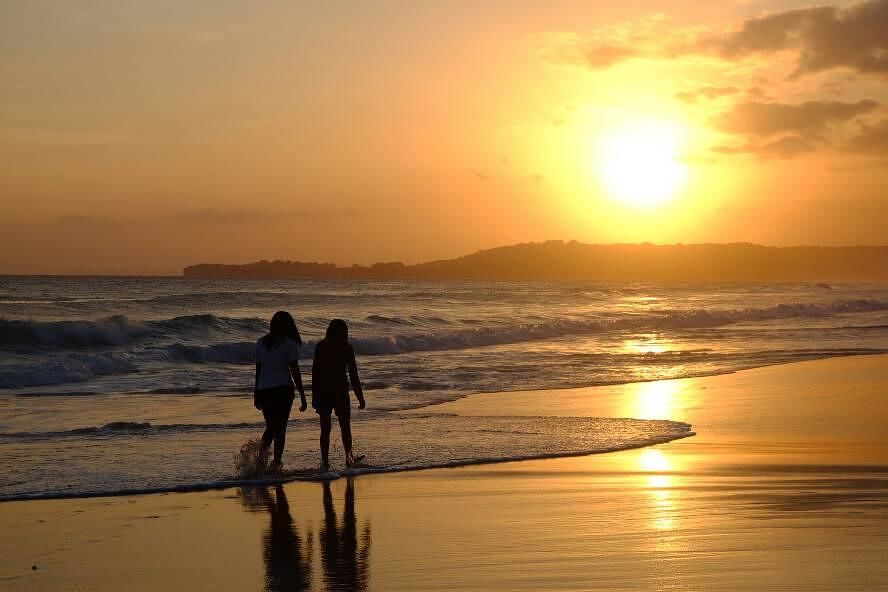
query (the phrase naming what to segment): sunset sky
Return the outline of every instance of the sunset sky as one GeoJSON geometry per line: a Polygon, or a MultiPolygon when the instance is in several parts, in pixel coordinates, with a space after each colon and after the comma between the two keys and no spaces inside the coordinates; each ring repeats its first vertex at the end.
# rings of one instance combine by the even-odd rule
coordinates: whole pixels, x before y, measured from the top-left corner
{"type": "Polygon", "coordinates": [[[181,2],[4,0],[0,13],[0,273],[178,273],[186,264],[284,258],[348,264],[390,260],[413,262],[461,255],[482,248],[551,238],[589,242],[753,242],[772,244],[888,244],[888,0],[823,5],[794,1],[565,1],[513,0],[254,2],[224,0],[181,2]]]}

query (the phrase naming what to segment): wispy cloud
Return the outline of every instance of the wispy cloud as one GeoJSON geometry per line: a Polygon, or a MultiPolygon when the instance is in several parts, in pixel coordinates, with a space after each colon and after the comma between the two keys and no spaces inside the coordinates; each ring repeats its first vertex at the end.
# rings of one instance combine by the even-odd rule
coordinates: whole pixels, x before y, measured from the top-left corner
{"type": "Polygon", "coordinates": [[[168,215],[176,220],[192,223],[234,225],[255,224],[263,224],[301,220],[306,221],[313,221],[346,217],[354,217],[359,214],[358,210],[350,207],[338,208],[321,208],[282,210],[240,209],[206,208],[180,211],[168,215]]]}
{"type": "Polygon", "coordinates": [[[884,158],[888,153],[888,118],[874,125],[863,125],[859,132],[842,145],[843,150],[854,153],[872,155],[878,156],[884,158]]]}
{"type": "Polygon", "coordinates": [[[799,104],[752,102],[744,102],[734,105],[732,109],[712,119],[713,127],[727,133],[760,136],[771,136],[782,133],[796,133],[809,136],[820,134],[832,123],[848,121],[860,115],[872,112],[878,107],[878,102],[871,100],[861,100],[855,103],[810,101],[799,104]]]}
{"type": "Polygon", "coordinates": [[[177,211],[149,216],[140,217],[91,214],[73,214],[57,216],[56,221],[65,225],[90,226],[103,226],[133,224],[172,223],[186,223],[190,225],[229,225],[234,226],[283,223],[300,221],[311,222],[341,218],[352,218],[361,214],[357,209],[349,207],[327,208],[280,210],[269,209],[203,208],[177,211]]]}
{"type": "Polygon", "coordinates": [[[688,103],[695,103],[699,100],[709,100],[721,98],[741,93],[741,89],[735,86],[719,86],[705,85],[695,89],[678,92],[673,96],[679,100],[688,103]]]}
{"type": "Polygon", "coordinates": [[[717,146],[712,151],[724,154],[755,154],[764,158],[790,159],[803,154],[814,152],[824,147],[836,147],[834,128],[855,120],[860,116],[874,112],[878,107],[878,103],[872,100],[863,100],[852,103],[811,101],[798,104],[751,102],[742,102],[710,120],[712,127],[726,134],[740,136],[745,138],[740,144],[717,146]]]}
{"type": "Polygon", "coordinates": [[[615,27],[602,28],[585,35],[561,33],[550,36],[550,50],[546,55],[554,61],[568,62],[594,69],[608,68],[629,60],[642,58],[666,60],[692,56],[703,56],[732,62],[750,57],[768,56],[780,52],[795,52],[794,77],[840,68],[867,74],[888,75],[888,0],[867,0],[847,7],[823,6],[783,11],[745,20],[735,29],[721,32],[696,28],[671,26],[661,17],[615,27]]]}
{"type": "Polygon", "coordinates": [[[791,134],[779,137],[773,140],[760,143],[749,142],[736,146],[719,146],[712,148],[713,152],[730,155],[737,154],[753,154],[766,159],[772,158],[785,159],[790,159],[803,154],[814,152],[818,149],[818,145],[812,140],[799,135],[791,134]]]}
{"type": "Polygon", "coordinates": [[[797,52],[797,68],[794,75],[798,76],[838,68],[848,68],[863,73],[888,74],[888,0],[869,0],[844,8],[833,6],[820,6],[775,13],[745,21],[737,31],[702,37],[698,46],[700,50],[728,59],[734,59],[751,55],[768,54],[788,50],[797,52]]]}

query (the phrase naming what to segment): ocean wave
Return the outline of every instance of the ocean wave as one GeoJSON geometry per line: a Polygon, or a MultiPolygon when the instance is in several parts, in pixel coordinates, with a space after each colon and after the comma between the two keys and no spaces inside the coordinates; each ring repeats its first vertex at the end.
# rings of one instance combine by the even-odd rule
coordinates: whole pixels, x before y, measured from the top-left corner
{"type": "Polygon", "coordinates": [[[167,434],[173,432],[202,432],[211,431],[234,430],[249,428],[259,428],[264,424],[258,423],[241,422],[228,424],[219,423],[199,424],[162,424],[154,425],[149,422],[115,421],[99,426],[92,426],[55,431],[41,432],[22,432],[0,433],[0,441],[7,440],[31,440],[54,439],[70,437],[103,437],[141,435],[145,436],[167,434]]]}
{"type": "MultiPolygon", "coordinates": [[[[381,355],[420,351],[460,349],[522,342],[616,330],[656,330],[710,328],[743,322],[755,322],[797,318],[820,318],[834,315],[883,311],[888,310],[888,303],[877,300],[837,300],[831,303],[784,303],[769,307],[728,310],[675,310],[649,314],[598,319],[553,319],[530,323],[498,324],[454,331],[426,332],[370,336],[356,335],[352,340],[358,353],[365,355],[381,355]]],[[[0,319],[0,350],[21,351],[102,348],[123,346],[141,339],[185,340],[250,335],[249,345],[241,341],[199,346],[175,344],[170,351],[170,357],[195,362],[252,362],[252,338],[266,332],[267,324],[264,319],[222,317],[210,314],[180,316],[161,320],[137,321],[120,315],[92,321],[40,321],[0,319]]],[[[369,314],[362,322],[367,332],[380,325],[388,327],[413,326],[420,329],[451,324],[441,317],[394,317],[369,314]]],[[[311,355],[314,345],[309,341],[303,353],[311,355]]]]}
{"type": "Polygon", "coordinates": [[[167,361],[176,362],[203,363],[251,363],[255,361],[256,342],[246,342],[224,343],[204,346],[194,345],[187,345],[179,343],[168,346],[164,349],[164,357],[167,361]]]}
{"type": "Polygon", "coordinates": [[[75,352],[32,361],[24,361],[17,363],[5,363],[0,366],[0,389],[34,387],[68,383],[84,382],[98,376],[124,374],[136,371],[137,367],[130,355],[112,352],[96,353],[75,352]]]}
{"type": "Polygon", "coordinates": [[[123,346],[144,338],[163,338],[170,339],[199,337],[209,335],[239,335],[244,333],[259,334],[267,330],[267,322],[260,319],[220,317],[210,314],[180,316],[168,319],[148,321],[133,320],[121,315],[94,320],[50,321],[16,320],[0,319],[0,349],[25,352],[45,349],[69,350],[123,346]]]}
{"type": "Polygon", "coordinates": [[[0,348],[11,349],[34,348],[73,349],[98,346],[117,346],[126,344],[151,331],[143,323],[131,320],[124,316],[113,316],[108,318],[91,321],[82,320],[64,321],[41,321],[0,319],[0,348]]]}
{"type": "Polygon", "coordinates": [[[365,355],[389,355],[419,351],[433,351],[461,349],[535,341],[577,335],[585,335],[612,331],[676,330],[714,328],[744,322],[769,321],[785,319],[826,317],[841,314],[874,312],[888,310],[888,303],[875,300],[850,300],[823,304],[781,304],[765,308],[752,308],[736,310],[714,310],[668,311],[659,314],[634,316],[610,319],[580,320],[553,320],[544,322],[503,326],[480,327],[475,329],[429,334],[362,337],[358,336],[351,339],[357,353],[365,355]]]}
{"type": "Polygon", "coordinates": [[[223,317],[209,314],[179,316],[169,319],[145,322],[147,326],[162,334],[171,335],[188,335],[203,334],[212,332],[236,334],[246,332],[259,334],[267,331],[268,325],[267,320],[255,318],[243,318],[223,317]]]}

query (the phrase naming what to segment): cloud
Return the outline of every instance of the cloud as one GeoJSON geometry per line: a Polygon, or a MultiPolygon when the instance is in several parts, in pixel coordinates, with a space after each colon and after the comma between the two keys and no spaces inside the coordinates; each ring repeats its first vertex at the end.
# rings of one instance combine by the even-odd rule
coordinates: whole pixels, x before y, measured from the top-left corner
{"type": "Polygon", "coordinates": [[[202,225],[242,225],[269,224],[298,221],[313,221],[346,217],[350,218],[359,215],[358,210],[348,207],[342,208],[324,208],[297,210],[276,210],[208,208],[179,211],[139,217],[125,216],[82,214],[84,213],[61,215],[55,218],[56,222],[67,225],[82,226],[116,226],[132,224],[158,223],[162,224],[181,223],[202,225]]]}
{"type": "Polygon", "coordinates": [[[750,143],[740,146],[721,146],[713,148],[712,151],[723,154],[754,154],[763,158],[791,159],[802,154],[813,152],[817,150],[817,144],[812,140],[796,134],[790,134],[762,143],[750,143]]]}
{"type": "Polygon", "coordinates": [[[604,69],[640,55],[639,49],[635,48],[622,36],[610,30],[606,29],[587,37],[582,36],[576,33],[562,32],[544,34],[541,43],[544,57],[554,63],[565,63],[587,67],[591,69],[604,69]]]}
{"type": "Polygon", "coordinates": [[[883,157],[888,154],[888,120],[884,120],[872,126],[863,126],[860,132],[856,135],[850,138],[846,143],[842,145],[842,149],[847,152],[872,155],[883,157]]]}
{"type": "Polygon", "coordinates": [[[766,56],[785,51],[796,52],[796,66],[792,76],[797,77],[833,69],[844,68],[867,74],[888,75],[888,0],[867,0],[847,7],[821,6],[783,11],[745,20],[737,29],[725,32],[715,32],[688,27],[669,27],[662,17],[616,27],[598,29],[586,37],[574,34],[557,34],[558,50],[548,53],[551,60],[585,65],[591,69],[608,68],[629,60],[640,58],[668,60],[692,56],[705,56],[732,62],[749,57],[766,56]]]}
{"type": "Polygon", "coordinates": [[[779,103],[747,102],[738,103],[729,111],[713,118],[712,123],[714,127],[726,133],[766,137],[784,133],[793,133],[810,137],[822,133],[829,124],[850,120],[860,115],[871,112],[879,106],[874,100],[862,100],[854,103],[810,101],[795,105],[779,103]]]}
{"type": "Polygon", "coordinates": [[[698,50],[730,60],[756,54],[768,54],[788,50],[798,51],[797,67],[794,77],[837,68],[848,68],[863,73],[888,74],[888,0],[869,0],[847,7],[821,6],[786,11],[746,20],[738,30],[725,34],[703,36],[698,43],[698,50]]]}
{"type": "Polygon", "coordinates": [[[878,108],[878,102],[866,99],[855,102],[832,102],[812,101],[796,104],[751,101],[738,103],[729,110],[713,118],[710,122],[714,128],[727,134],[745,136],[746,141],[739,145],[716,146],[712,151],[723,154],[754,154],[763,158],[791,159],[803,154],[814,152],[823,147],[830,147],[849,152],[876,152],[888,148],[888,124],[871,127],[864,125],[859,134],[844,144],[838,144],[833,139],[836,125],[853,120],[858,117],[872,112],[878,108]]]}
{"type": "Polygon", "coordinates": [[[594,69],[601,68],[606,68],[627,60],[641,55],[641,51],[629,47],[612,44],[598,44],[585,47],[580,50],[587,65],[594,69]]]}
{"type": "Polygon", "coordinates": [[[541,35],[542,55],[551,62],[583,66],[593,70],[606,69],[632,59],[641,58],[653,58],[678,57],[683,48],[691,46],[703,30],[697,27],[680,27],[670,22],[664,15],[656,14],[651,16],[616,25],[600,27],[586,34],[581,34],[574,32],[552,32],[541,35]]]}
{"type": "Polygon", "coordinates": [[[344,208],[322,208],[298,210],[274,210],[209,208],[188,210],[173,213],[169,216],[177,221],[183,221],[191,223],[244,225],[245,224],[265,224],[298,220],[311,220],[328,219],[342,217],[353,217],[358,215],[358,211],[353,208],[348,207],[344,208]]]}
{"type": "Polygon", "coordinates": [[[741,92],[740,88],[733,86],[716,86],[706,85],[691,91],[683,91],[675,94],[673,98],[689,103],[695,103],[701,99],[716,99],[732,95],[741,92]]]}

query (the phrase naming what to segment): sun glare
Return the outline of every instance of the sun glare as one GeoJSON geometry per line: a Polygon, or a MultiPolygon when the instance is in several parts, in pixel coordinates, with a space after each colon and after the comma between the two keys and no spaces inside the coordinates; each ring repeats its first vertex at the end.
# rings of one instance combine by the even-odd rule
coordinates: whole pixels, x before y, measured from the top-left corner
{"type": "Polygon", "coordinates": [[[688,175],[688,168],[679,160],[684,136],[684,129],[678,124],[661,121],[637,121],[610,129],[599,138],[596,154],[597,174],[608,196],[626,205],[642,208],[653,208],[673,198],[683,185],[688,175]]]}

